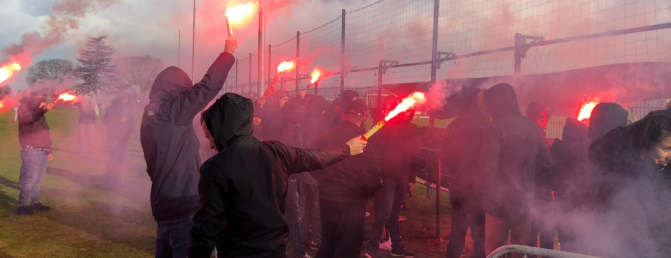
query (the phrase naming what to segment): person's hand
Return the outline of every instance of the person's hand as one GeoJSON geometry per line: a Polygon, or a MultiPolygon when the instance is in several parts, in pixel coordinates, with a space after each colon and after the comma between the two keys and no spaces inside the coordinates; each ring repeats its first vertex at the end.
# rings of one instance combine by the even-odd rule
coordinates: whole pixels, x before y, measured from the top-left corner
{"type": "Polygon", "coordinates": [[[350,150],[350,156],[358,155],[363,153],[363,151],[367,144],[367,141],[363,140],[361,136],[349,140],[346,144],[349,146],[350,150]]]}
{"type": "Polygon", "coordinates": [[[265,94],[263,95],[271,96],[275,94],[276,88],[275,86],[272,86],[268,87],[265,94]]]}
{"type": "Polygon", "coordinates": [[[127,122],[127,117],[122,117],[121,120],[122,124],[123,123],[127,122]]]}
{"type": "Polygon", "coordinates": [[[49,110],[54,108],[55,107],[55,103],[51,103],[46,106],[46,110],[49,110]]]}
{"type": "Polygon", "coordinates": [[[302,90],[300,93],[300,97],[303,98],[305,98],[306,94],[307,96],[307,91],[306,90],[302,90]]]}
{"type": "Polygon", "coordinates": [[[52,154],[49,154],[48,157],[48,161],[52,161],[53,159],[53,158],[52,154]]]}
{"type": "Polygon", "coordinates": [[[225,48],[224,52],[232,54],[234,54],[234,53],[237,48],[238,44],[235,38],[231,37],[227,39],[225,44],[225,48]]]}
{"type": "Polygon", "coordinates": [[[41,102],[39,106],[39,108],[42,108],[46,106],[46,103],[45,102],[41,102]]]}

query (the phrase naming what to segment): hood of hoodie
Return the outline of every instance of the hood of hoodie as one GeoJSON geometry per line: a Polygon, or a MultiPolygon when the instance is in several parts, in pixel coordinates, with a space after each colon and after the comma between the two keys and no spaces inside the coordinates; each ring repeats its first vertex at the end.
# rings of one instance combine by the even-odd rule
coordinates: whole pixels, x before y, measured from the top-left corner
{"type": "Polygon", "coordinates": [[[325,115],[324,112],[328,113],[330,106],[328,102],[324,97],[320,96],[312,96],[309,100],[306,106],[306,112],[311,115],[317,116],[321,116],[325,115]]]}
{"type": "Polygon", "coordinates": [[[340,103],[342,107],[347,106],[350,102],[354,100],[355,97],[358,97],[359,94],[355,91],[351,90],[344,90],[340,95],[341,103],[340,103]]]}
{"type": "Polygon", "coordinates": [[[205,122],[207,127],[214,139],[217,150],[222,151],[228,147],[238,138],[242,136],[248,136],[252,134],[253,128],[253,114],[254,112],[252,100],[233,93],[227,93],[220,98],[210,107],[205,112],[205,122]]]}
{"type": "Polygon", "coordinates": [[[160,72],[156,78],[149,94],[149,99],[150,103],[162,103],[172,99],[193,86],[190,78],[184,71],[177,67],[171,66],[160,72]]]}
{"type": "Polygon", "coordinates": [[[563,131],[562,136],[562,140],[566,142],[575,143],[588,142],[588,127],[580,122],[573,118],[567,118],[563,131]]]}
{"type": "Polygon", "coordinates": [[[590,141],[594,141],[597,139],[606,135],[609,131],[618,127],[622,127],[628,125],[628,112],[618,104],[612,103],[601,103],[595,107],[591,114],[588,133],[590,141]]]}
{"type": "Polygon", "coordinates": [[[496,85],[485,91],[484,96],[484,101],[488,111],[492,118],[495,119],[505,116],[512,115],[521,115],[515,91],[511,85],[505,83],[501,83],[496,85]]]}
{"type": "Polygon", "coordinates": [[[484,102],[484,91],[480,89],[475,89],[469,93],[460,112],[459,117],[472,117],[479,120],[488,121],[489,119],[487,116],[487,114],[484,102]]]}

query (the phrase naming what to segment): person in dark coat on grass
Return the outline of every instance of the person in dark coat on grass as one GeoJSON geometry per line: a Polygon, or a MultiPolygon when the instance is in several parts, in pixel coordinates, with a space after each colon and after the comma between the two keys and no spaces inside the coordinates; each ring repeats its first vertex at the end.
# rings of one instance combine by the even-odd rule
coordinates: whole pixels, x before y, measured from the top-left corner
{"type": "Polygon", "coordinates": [[[451,229],[448,242],[446,258],[459,258],[465,245],[465,239],[467,231],[470,226],[473,242],[473,258],[485,258],[485,212],[482,206],[482,198],[485,190],[481,183],[484,170],[481,166],[480,153],[485,145],[483,137],[486,133],[490,122],[484,103],[484,91],[477,89],[468,94],[466,102],[458,117],[448,126],[444,137],[443,164],[444,174],[450,176],[450,201],[452,209],[451,216],[451,229]]]}
{"type": "Polygon", "coordinates": [[[111,188],[115,188],[120,183],[121,179],[122,169],[126,153],[127,143],[134,128],[134,120],[131,108],[129,105],[131,99],[130,95],[122,93],[113,100],[110,107],[105,111],[105,115],[103,121],[107,128],[107,140],[109,151],[109,155],[105,179],[106,185],[111,188]]]}
{"type": "Polygon", "coordinates": [[[605,257],[635,257],[658,258],[671,256],[671,210],[671,191],[668,166],[671,161],[671,114],[658,112],[653,112],[641,120],[625,127],[618,127],[609,131],[602,137],[595,140],[588,151],[592,165],[590,171],[594,179],[593,188],[594,197],[592,206],[593,220],[580,222],[573,225],[574,229],[581,230],[578,236],[582,245],[580,252],[605,257]]]}
{"type": "Polygon", "coordinates": [[[562,250],[571,252],[574,245],[575,235],[568,227],[562,226],[568,222],[562,214],[568,214],[579,213],[585,210],[588,204],[588,197],[591,190],[591,182],[588,171],[589,164],[588,155],[588,148],[589,144],[588,133],[588,127],[573,118],[567,118],[565,125],[563,129],[562,139],[555,139],[550,151],[554,164],[549,182],[549,186],[553,189],[555,200],[557,210],[551,216],[558,219],[555,223],[561,245],[562,250]]]}
{"type": "MultiPolygon", "coordinates": [[[[378,192],[375,201],[375,219],[371,232],[371,239],[366,255],[370,258],[382,257],[379,250],[380,242],[376,240],[382,234],[385,224],[392,241],[392,255],[400,257],[414,257],[414,254],[406,250],[402,244],[399,223],[400,211],[408,189],[408,182],[415,178],[419,157],[419,139],[417,126],[412,123],[415,111],[409,109],[392,119],[371,139],[371,143],[374,147],[381,167],[382,186],[378,192]]],[[[394,108],[400,100],[389,98],[385,106],[388,113],[394,108]]]]}
{"type": "Polygon", "coordinates": [[[187,74],[177,67],[169,67],[158,74],[149,95],[149,104],[145,107],[141,127],[141,142],[147,167],[147,172],[152,182],[151,193],[151,201],[152,213],[157,224],[156,257],[186,257],[189,240],[189,230],[192,225],[192,217],[198,207],[198,181],[201,176],[198,172],[201,162],[199,154],[199,143],[193,127],[193,118],[204,109],[223,87],[229,71],[236,61],[233,55],[238,43],[232,38],[226,41],[225,51],[217,57],[201,81],[193,85],[187,74]]]}
{"type": "Polygon", "coordinates": [[[42,181],[46,172],[47,162],[52,160],[51,148],[52,144],[49,127],[45,119],[45,114],[55,106],[55,103],[47,104],[45,99],[41,93],[33,93],[21,100],[21,104],[18,112],[19,132],[19,142],[21,146],[21,165],[19,179],[19,184],[20,190],[17,214],[22,215],[32,215],[34,210],[49,210],[50,208],[40,202],[39,198],[42,181]]]}
{"type": "Polygon", "coordinates": [[[486,169],[482,178],[488,182],[486,186],[487,194],[484,205],[487,214],[486,219],[485,243],[486,253],[489,254],[497,248],[505,245],[510,233],[510,244],[523,245],[529,244],[531,221],[529,207],[533,202],[536,176],[548,173],[552,166],[552,162],[548,148],[536,124],[522,115],[519,108],[515,91],[509,84],[500,83],[485,91],[484,99],[487,109],[493,120],[485,137],[486,146],[481,159],[486,169]]]}
{"type": "Polygon", "coordinates": [[[349,156],[363,153],[366,142],[357,138],[333,148],[318,150],[309,150],[290,147],[279,142],[260,142],[252,135],[253,105],[251,100],[228,92],[202,114],[202,128],[210,142],[210,146],[220,152],[204,163],[201,169],[200,192],[200,206],[194,218],[194,225],[191,231],[192,240],[189,250],[189,258],[209,257],[216,245],[219,257],[286,257],[286,241],[289,231],[284,218],[284,201],[287,190],[288,176],[292,174],[322,169],[341,161],[349,156]]]}
{"type": "MultiPolygon", "coordinates": [[[[322,243],[317,253],[316,258],[338,258],[359,257],[361,252],[367,200],[373,197],[381,185],[381,180],[377,158],[374,149],[368,149],[363,155],[347,158],[342,162],[328,168],[323,171],[315,172],[319,181],[319,194],[321,210],[321,218],[323,233],[322,243]]],[[[368,108],[364,102],[357,100],[351,102],[344,110],[342,122],[340,126],[322,134],[316,141],[317,147],[337,146],[365,133],[361,125],[367,118],[368,108]]]]}

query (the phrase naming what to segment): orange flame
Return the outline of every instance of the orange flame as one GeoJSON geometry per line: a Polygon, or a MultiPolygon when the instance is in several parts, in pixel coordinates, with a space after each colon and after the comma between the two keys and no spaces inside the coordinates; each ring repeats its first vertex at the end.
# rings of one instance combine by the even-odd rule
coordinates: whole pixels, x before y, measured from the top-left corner
{"type": "Polygon", "coordinates": [[[294,67],[295,69],[295,63],[292,61],[284,61],[286,62],[282,62],[278,65],[277,70],[278,72],[282,72],[291,71],[294,67]]]}
{"type": "Polygon", "coordinates": [[[72,94],[65,92],[67,93],[60,94],[57,99],[66,102],[76,102],[78,101],[78,97],[72,94]]]}
{"type": "Polygon", "coordinates": [[[315,69],[311,74],[311,78],[312,78],[310,82],[311,84],[315,84],[313,83],[317,82],[321,75],[321,71],[317,69],[315,69]]]}
{"type": "Polygon", "coordinates": [[[4,106],[3,102],[1,100],[0,102],[0,108],[1,110],[4,106]]]}
{"type": "Polygon", "coordinates": [[[592,110],[600,103],[596,101],[590,101],[590,102],[583,104],[581,108],[577,119],[578,121],[582,121],[591,117],[592,110]]]}
{"type": "Polygon", "coordinates": [[[230,22],[239,22],[254,13],[254,5],[250,2],[246,4],[240,4],[227,8],[226,12],[226,16],[230,22]]]}
{"type": "Polygon", "coordinates": [[[397,116],[397,115],[406,111],[413,107],[417,104],[422,104],[426,102],[426,99],[424,93],[420,92],[414,92],[409,96],[403,99],[400,104],[397,105],[395,109],[390,112],[383,120],[388,121],[397,116]]]}
{"type": "Polygon", "coordinates": [[[6,64],[1,67],[0,68],[0,83],[4,82],[5,81],[11,77],[17,72],[21,70],[22,68],[17,62],[13,62],[13,63],[6,64]]]}

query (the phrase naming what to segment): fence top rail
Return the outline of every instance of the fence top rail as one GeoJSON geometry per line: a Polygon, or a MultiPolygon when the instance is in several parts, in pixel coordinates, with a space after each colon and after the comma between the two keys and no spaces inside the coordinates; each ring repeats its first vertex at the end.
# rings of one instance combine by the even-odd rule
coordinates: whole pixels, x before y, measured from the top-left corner
{"type": "Polygon", "coordinates": [[[346,11],[346,15],[347,14],[355,13],[361,11],[370,7],[378,4],[386,0],[380,0],[378,1],[377,1],[366,6],[350,11],[346,11]]]}
{"type": "Polygon", "coordinates": [[[294,37],[293,37],[288,40],[277,45],[272,45],[272,47],[279,47],[291,42],[297,38],[295,35],[294,37]]]}
{"type": "Polygon", "coordinates": [[[339,16],[333,20],[324,24],[320,26],[305,32],[301,32],[301,35],[310,33],[318,30],[332,24],[336,22],[342,18],[342,14],[341,16],[339,16]]]}
{"type": "Polygon", "coordinates": [[[487,258],[497,258],[502,257],[507,254],[510,254],[514,253],[519,254],[524,254],[534,256],[539,256],[551,258],[601,258],[599,257],[573,253],[562,251],[557,251],[549,249],[517,245],[507,245],[498,248],[491,253],[487,258]]]}

